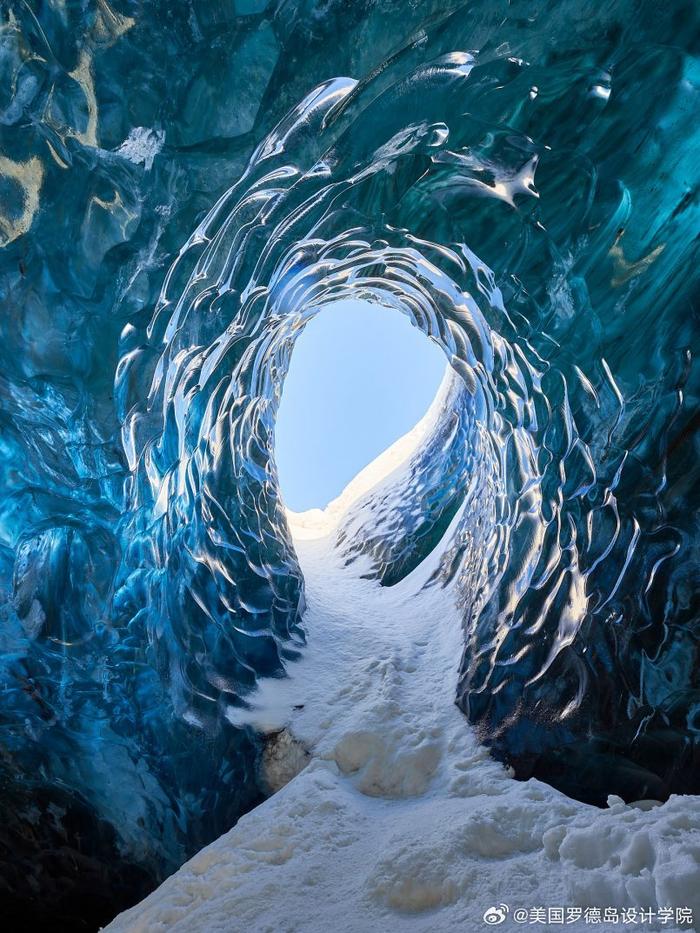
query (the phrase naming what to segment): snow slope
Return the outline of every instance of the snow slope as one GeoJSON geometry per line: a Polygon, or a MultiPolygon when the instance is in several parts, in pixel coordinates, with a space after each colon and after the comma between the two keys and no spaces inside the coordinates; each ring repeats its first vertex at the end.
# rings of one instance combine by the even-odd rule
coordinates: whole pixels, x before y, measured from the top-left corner
{"type": "MultiPolygon", "coordinates": [[[[328,933],[436,933],[487,929],[483,914],[492,906],[508,905],[502,930],[522,929],[546,907],[616,908],[620,920],[622,908],[692,908],[700,918],[700,808],[697,797],[675,797],[663,805],[627,805],[613,797],[606,811],[575,802],[539,781],[517,782],[479,745],[454,700],[462,642],[458,618],[448,591],[420,588],[432,569],[428,560],[397,586],[385,589],[363,578],[360,560],[344,569],[333,549],[334,530],[354,493],[324,516],[294,516],[296,544],[306,581],[308,649],[286,679],[263,683],[247,721],[276,736],[266,760],[270,788],[286,785],[181,868],[142,903],[119,916],[107,929],[112,933],[328,933]],[[527,923],[515,922],[515,910],[527,910],[527,923]]],[[[672,909],[644,923],[595,923],[593,914],[564,913],[566,923],[551,922],[547,929],[690,929],[672,909]]],[[[376,464],[354,492],[378,477],[376,464]]],[[[384,461],[386,470],[396,465],[396,451],[384,461]]]]}

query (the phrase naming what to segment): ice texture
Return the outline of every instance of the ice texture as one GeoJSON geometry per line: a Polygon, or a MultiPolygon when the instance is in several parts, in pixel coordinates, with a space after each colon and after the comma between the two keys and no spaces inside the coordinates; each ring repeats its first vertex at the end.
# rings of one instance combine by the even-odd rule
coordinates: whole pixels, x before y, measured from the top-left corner
{"type": "MultiPolygon", "coordinates": [[[[347,572],[381,593],[418,586],[426,634],[453,605],[459,657],[444,675],[457,722],[523,778],[534,776],[574,799],[602,805],[611,793],[628,801],[699,792],[697,371],[699,11],[691,2],[534,3],[340,2],[28,3],[10,0],[0,7],[0,355],[0,671],[0,889],[7,913],[38,929],[91,929],[143,895],[281,783],[266,776],[267,725],[251,717],[262,682],[280,689],[312,648],[306,636],[304,578],[278,492],[273,449],[274,418],[294,339],[312,316],[339,299],[357,298],[400,310],[444,351],[453,368],[438,413],[378,491],[364,490],[328,545],[347,572]]],[[[350,772],[368,748],[348,741],[335,759],[350,772]]],[[[421,789],[423,762],[399,781],[404,792],[421,789]]]]}
{"type": "Polygon", "coordinates": [[[487,929],[483,916],[492,908],[507,909],[500,929],[513,933],[529,926],[529,911],[544,913],[543,929],[666,931],[696,930],[700,909],[697,884],[700,809],[698,797],[675,796],[663,804],[646,800],[627,805],[612,794],[602,809],[576,801],[535,779],[516,781],[479,744],[452,700],[460,655],[459,611],[448,591],[423,586],[437,562],[434,558],[390,588],[357,572],[361,557],[349,567],[334,542],[347,521],[349,498],[357,511],[360,498],[371,512],[372,491],[359,489],[335,506],[335,515],[295,517],[296,546],[306,580],[308,649],[284,682],[262,681],[248,716],[261,729],[276,729],[277,770],[284,760],[295,771],[300,763],[287,738],[290,732],[314,752],[303,771],[214,843],[199,853],[143,902],[110,923],[107,933],[208,933],[231,930],[300,933],[390,931],[394,933],[447,933],[487,929]],[[560,909],[565,922],[547,924],[548,911],[560,909]]]}

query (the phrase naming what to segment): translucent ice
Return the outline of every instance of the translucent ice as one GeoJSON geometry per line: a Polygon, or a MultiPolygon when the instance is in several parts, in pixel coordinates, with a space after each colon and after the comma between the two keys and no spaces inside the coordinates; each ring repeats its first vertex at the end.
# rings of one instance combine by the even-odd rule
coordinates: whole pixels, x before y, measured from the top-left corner
{"type": "Polygon", "coordinates": [[[137,898],[260,800],[262,741],[241,717],[261,677],[281,678],[304,650],[304,583],[278,494],[271,436],[280,389],[296,334],[324,305],[351,296],[401,310],[443,349],[455,372],[438,419],[405,468],[351,515],[338,543],[345,560],[387,588],[405,580],[432,554],[429,588],[458,600],[465,630],[457,701],[486,743],[523,778],[533,773],[573,796],[602,804],[609,792],[630,800],[699,790],[697,443],[698,119],[697,5],[614,2],[597,10],[572,2],[530,4],[527,17],[499,0],[448,8],[442,3],[324,3],[32,4],[4,3],[0,36],[0,293],[2,297],[0,474],[1,870],[4,902],[35,924],[91,929],[137,898]]]}

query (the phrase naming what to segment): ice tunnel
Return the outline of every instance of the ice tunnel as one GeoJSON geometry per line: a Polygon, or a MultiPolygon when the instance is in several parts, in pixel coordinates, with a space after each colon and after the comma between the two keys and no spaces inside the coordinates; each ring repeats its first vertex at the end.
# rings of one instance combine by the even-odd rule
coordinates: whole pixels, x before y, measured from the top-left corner
{"type": "Polygon", "coordinates": [[[11,100],[3,89],[0,219],[3,318],[0,543],[2,705],[0,713],[0,885],[10,913],[49,929],[92,929],[135,901],[260,801],[263,739],[243,715],[261,679],[284,678],[306,651],[304,580],[279,494],[274,455],[274,421],[294,341],[314,314],[349,298],[400,311],[443,351],[451,369],[429,423],[405,463],[345,514],[333,547],[383,588],[400,584],[431,555],[435,566],[423,588],[454,594],[462,619],[463,651],[454,699],[485,745],[520,778],[535,776],[578,800],[601,805],[610,793],[628,801],[699,792],[697,407],[698,168],[692,157],[698,113],[697,8],[680,2],[669,15],[621,0],[581,19],[572,3],[536,5],[529,20],[507,4],[414,4],[397,19],[383,2],[365,20],[332,3],[315,17],[324,48],[315,46],[306,4],[279,3],[228,16],[215,4],[157,14],[98,4],[84,23],[11,2],[3,26],[11,100]],[[222,36],[232,38],[232,62],[252,75],[248,84],[219,75],[222,36]],[[354,42],[326,49],[343,16],[354,42]],[[168,76],[183,67],[171,105],[168,76]],[[195,51],[180,58],[183,34],[195,51]]]}
{"type": "Polygon", "coordinates": [[[439,389],[447,366],[444,354],[400,313],[362,302],[350,302],[324,309],[295,341],[275,420],[275,458],[280,494],[286,508],[296,513],[327,507],[368,464],[415,427],[429,409],[439,389]]]}

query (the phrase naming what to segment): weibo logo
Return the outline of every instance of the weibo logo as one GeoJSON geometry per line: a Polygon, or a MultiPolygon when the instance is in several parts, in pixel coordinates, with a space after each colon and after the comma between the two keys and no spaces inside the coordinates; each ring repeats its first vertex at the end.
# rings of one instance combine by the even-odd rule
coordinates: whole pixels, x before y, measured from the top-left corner
{"type": "Polygon", "coordinates": [[[502,923],[506,920],[509,909],[507,904],[499,904],[501,905],[489,907],[485,912],[483,916],[483,919],[486,924],[494,926],[502,923]]]}

